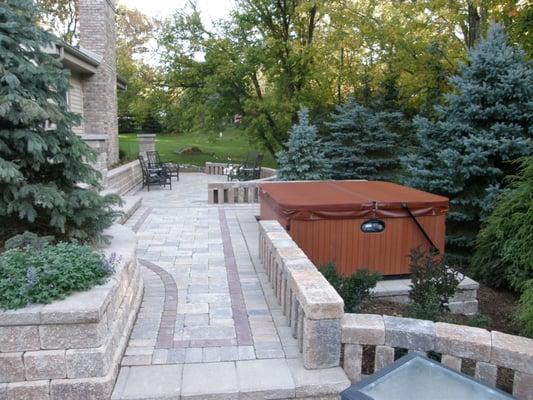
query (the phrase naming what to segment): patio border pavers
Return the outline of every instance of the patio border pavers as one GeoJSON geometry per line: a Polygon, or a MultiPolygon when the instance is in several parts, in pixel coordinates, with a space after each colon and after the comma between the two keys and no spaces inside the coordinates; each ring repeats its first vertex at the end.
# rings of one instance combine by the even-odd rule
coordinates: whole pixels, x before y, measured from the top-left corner
{"type": "Polygon", "coordinates": [[[244,346],[253,345],[252,337],[240,281],[229,229],[225,212],[223,209],[219,209],[219,218],[222,237],[224,256],[226,267],[228,283],[231,300],[231,306],[235,323],[235,327],[238,346],[244,346]]]}

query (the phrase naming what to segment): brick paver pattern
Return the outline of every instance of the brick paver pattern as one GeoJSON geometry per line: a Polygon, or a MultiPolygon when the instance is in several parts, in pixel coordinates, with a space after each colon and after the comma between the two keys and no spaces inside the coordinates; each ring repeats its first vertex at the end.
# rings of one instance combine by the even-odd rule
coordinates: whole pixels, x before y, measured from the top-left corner
{"type": "Polygon", "coordinates": [[[182,174],[178,183],[173,183],[173,190],[163,189],[142,193],[143,205],[126,224],[138,233],[138,255],[145,286],[144,298],[122,362],[123,367],[141,365],[203,363],[244,360],[296,358],[300,356],[297,342],[293,337],[257,258],[257,204],[220,206],[207,204],[207,183],[225,178],[200,174],[182,174]]]}

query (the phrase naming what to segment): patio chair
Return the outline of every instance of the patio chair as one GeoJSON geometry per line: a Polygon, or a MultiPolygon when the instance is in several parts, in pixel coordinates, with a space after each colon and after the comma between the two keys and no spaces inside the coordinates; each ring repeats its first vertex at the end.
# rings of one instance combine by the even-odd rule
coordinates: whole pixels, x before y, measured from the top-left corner
{"type": "Polygon", "coordinates": [[[259,179],[261,175],[261,165],[263,157],[262,155],[256,152],[249,152],[245,162],[236,168],[231,170],[228,176],[228,180],[233,181],[233,180],[246,181],[252,180],[259,179]]]}
{"type": "Polygon", "coordinates": [[[150,168],[158,168],[165,167],[170,176],[175,176],[179,182],[179,164],[171,162],[162,162],[158,151],[147,151],[146,153],[148,160],[148,164],[150,168]]]}
{"type": "Polygon", "coordinates": [[[170,174],[164,165],[159,167],[150,167],[146,162],[143,156],[139,154],[138,158],[141,166],[142,174],[142,188],[147,187],[150,192],[150,186],[161,186],[166,187],[167,183],[172,191],[171,175],[170,174]]]}

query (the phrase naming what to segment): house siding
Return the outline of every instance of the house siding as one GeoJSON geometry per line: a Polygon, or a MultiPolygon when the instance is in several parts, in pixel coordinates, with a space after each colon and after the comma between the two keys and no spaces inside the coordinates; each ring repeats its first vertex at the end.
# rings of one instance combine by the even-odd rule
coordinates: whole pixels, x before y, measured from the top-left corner
{"type": "MultiPolygon", "coordinates": [[[[69,101],[70,111],[81,115],[82,119],[84,115],[83,106],[83,83],[81,75],[72,72],[70,80],[69,101]]],[[[76,134],[82,135],[84,132],[84,124],[83,119],[80,125],[74,127],[73,130],[76,134]]]]}

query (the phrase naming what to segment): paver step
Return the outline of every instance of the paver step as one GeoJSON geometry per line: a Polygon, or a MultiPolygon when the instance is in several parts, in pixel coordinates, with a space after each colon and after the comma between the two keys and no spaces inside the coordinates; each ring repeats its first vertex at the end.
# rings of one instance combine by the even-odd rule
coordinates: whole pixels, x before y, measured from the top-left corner
{"type": "Polygon", "coordinates": [[[306,370],[301,359],[271,359],[225,362],[122,367],[111,400],[166,400],[173,399],[204,400],[215,399],[219,400],[302,399],[310,399],[331,400],[339,398],[339,393],[351,384],[341,367],[318,370],[306,370]]]}

